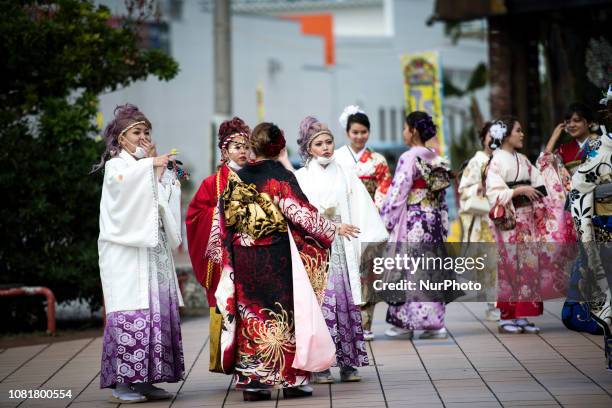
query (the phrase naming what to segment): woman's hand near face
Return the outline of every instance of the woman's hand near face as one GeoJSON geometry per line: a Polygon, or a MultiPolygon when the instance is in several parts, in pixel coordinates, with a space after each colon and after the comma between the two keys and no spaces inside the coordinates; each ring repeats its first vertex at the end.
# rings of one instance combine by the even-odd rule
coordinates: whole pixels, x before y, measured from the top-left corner
{"type": "Polygon", "coordinates": [[[157,156],[156,145],[150,141],[146,139],[144,139],[141,144],[141,145],[145,150],[147,153],[148,157],[155,157],[157,156]]]}
{"type": "Polygon", "coordinates": [[[551,153],[553,150],[555,145],[559,139],[562,133],[565,129],[566,128],[566,124],[567,123],[563,122],[556,126],[549,140],[545,149],[545,153],[551,153]]]}

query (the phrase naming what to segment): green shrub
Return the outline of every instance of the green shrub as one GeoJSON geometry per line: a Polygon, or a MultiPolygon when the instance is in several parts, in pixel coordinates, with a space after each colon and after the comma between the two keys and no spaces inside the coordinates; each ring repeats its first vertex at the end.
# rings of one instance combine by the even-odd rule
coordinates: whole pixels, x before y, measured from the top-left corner
{"type": "Polygon", "coordinates": [[[2,60],[0,94],[0,189],[3,201],[0,211],[0,282],[51,287],[59,301],[80,298],[90,301],[94,307],[100,304],[102,295],[98,267],[97,244],[101,174],[89,175],[92,165],[98,161],[105,146],[94,138],[101,132],[95,125],[98,94],[146,78],[150,73],[166,81],[177,75],[178,66],[173,59],[157,50],[143,50],[138,47],[137,24],[125,20],[119,28],[110,24],[111,15],[108,8],[81,0],[21,1],[0,0],[0,55],[2,60]]]}

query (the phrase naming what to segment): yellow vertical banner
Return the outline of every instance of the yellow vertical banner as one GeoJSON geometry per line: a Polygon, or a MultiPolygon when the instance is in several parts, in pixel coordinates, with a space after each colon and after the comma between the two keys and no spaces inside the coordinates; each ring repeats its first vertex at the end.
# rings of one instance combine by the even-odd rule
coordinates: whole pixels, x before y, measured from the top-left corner
{"type": "Polygon", "coordinates": [[[406,110],[407,114],[413,111],[424,111],[431,115],[437,128],[437,137],[428,141],[427,146],[434,148],[441,156],[448,156],[449,152],[448,148],[449,144],[448,136],[444,130],[442,74],[438,51],[428,51],[422,53],[402,55],[401,61],[404,83],[406,110]]]}
{"type": "Polygon", "coordinates": [[[265,113],[264,106],[264,94],[263,85],[259,82],[256,89],[256,103],[258,122],[263,122],[264,120],[265,113]]]}

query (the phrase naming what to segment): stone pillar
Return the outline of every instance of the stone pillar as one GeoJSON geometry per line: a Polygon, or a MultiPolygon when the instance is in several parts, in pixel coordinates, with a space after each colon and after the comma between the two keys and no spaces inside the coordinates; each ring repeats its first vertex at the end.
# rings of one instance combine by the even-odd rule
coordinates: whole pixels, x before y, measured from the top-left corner
{"type": "Polygon", "coordinates": [[[490,93],[490,102],[491,114],[493,119],[512,113],[512,94],[510,37],[508,31],[507,17],[501,16],[496,17],[490,17],[488,21],[489,59],[490,93]]]}

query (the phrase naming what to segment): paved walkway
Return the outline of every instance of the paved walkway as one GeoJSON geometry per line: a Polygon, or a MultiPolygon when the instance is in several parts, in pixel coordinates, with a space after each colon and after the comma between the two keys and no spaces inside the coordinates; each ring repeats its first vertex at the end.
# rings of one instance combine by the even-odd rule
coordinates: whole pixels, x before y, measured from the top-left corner
{"type": "MultiPolygon", "coordinates": [[[[232,407],[236,406],[263,407],[448,407],[478,408],[483,407],[612,407],[612,374],[604,369],[602,338],[568,331],[564,328],[559,318],[560,303],[547,303],[545,315],[534,320],[544,329],[540,335],[498,335],[495,324],[482,320],[484,307],[480,304],[453,304],[448,307],[447,326],[451,335],[448,340],[388,340],[383,336],[385,306],[379,305],[375,327],[378,338],[368,346],[372,365],[361,369],[362,383],[338,383],[331,385],[316,385],[313,398],[286,401],[275,392],[272,402],[243,403],[241,393],[232,390],[229,377],[208,372],[208,322],[205,318],[189,320],[183,326],[183,332],[187,374],[184,382],[167,385],[166,389],[177,394],[173,400],[140,404],[139,407],[232,407]]],[[[101,337],[65,342],[0,350],[0,407],[118,407],[106,401],[110,391],[99,389],[99,374],[101,337]],[[9,389],[71,390],[72,398],[60,399],[9,399],[9,389]]]]}

